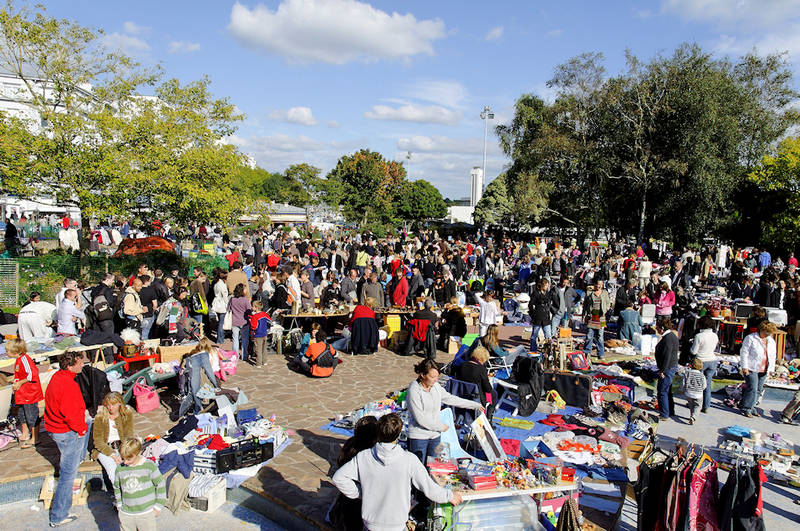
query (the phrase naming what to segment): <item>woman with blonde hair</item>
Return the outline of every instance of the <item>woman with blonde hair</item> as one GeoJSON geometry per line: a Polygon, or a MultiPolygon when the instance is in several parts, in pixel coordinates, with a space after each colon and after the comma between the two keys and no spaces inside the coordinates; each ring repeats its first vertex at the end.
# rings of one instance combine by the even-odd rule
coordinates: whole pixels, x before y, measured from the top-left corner
{"type": "Polygon", "coordinates": [[[474,383],[478,388],[479,396],[481,404],[484,408],[489,404],[495,404],[497,399],[496,394],[489,381],[486,365],[490,357],[489,351],[483,347],[477,347],[472,353],[470,360],[458,366],[455,377],[459,380],[470,383],[474,383]]]}
{"type": "Polygon", "coordinates": [[[202,400],[196,395],[202,386],[202,374],[205,373],[214,389],[220,386],[211,364],[212,351],[216,355],[216,349],[208,338],[202,337],[198,343],[183,359],[181,364],[182,372],[179,384],[184,397],[179,410],[179,416],[183,416],[188,411],[190,406],[194,403],[194,414],[199,413],[202,409],[202,400]]]}
{"type": "Polygon", "coordinates": [[[92,437],[94,448],[90,456],[99,462],[105,471],[112,485],[115,478],[117,466],[122,463],[118,450],[121,441],[134,437],[133,409],[124,403],[122,395],[116,392],[111,392],[104,397],[102,405],[98,409],[92,428],[92,437]]]}

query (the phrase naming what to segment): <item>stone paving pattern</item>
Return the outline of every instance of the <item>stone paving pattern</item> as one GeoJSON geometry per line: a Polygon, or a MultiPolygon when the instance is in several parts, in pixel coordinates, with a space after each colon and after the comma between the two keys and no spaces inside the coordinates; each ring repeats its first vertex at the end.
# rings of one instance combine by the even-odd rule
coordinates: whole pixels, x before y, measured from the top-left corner
{"type": "MultiPolygon", "coordinates": [[[[312,379],[289,370],[285,359],[277,355],[268,356],[265,367],[257,368],[240,362],[238,373],[230,377],[224,386],[240,388],[246,392],[252,406],[265,416],[276,414],[278,423],[291,431],[292,444],[260,471],[259,475],[245,482],[244,486],[307,521],[309,528],[325,527],[324,517],[337,492],[328,477],[345,437],[318,429],[334,417],[384,397],[388,393],[405,387],[414,379],[413,366],[421,358],[401,356],[380,348],[377,354],[366,356],[341,355],[344,361],[329,379],[312,379]]],[[[747,419],[728,411],[714,398],[712,413],[701,420],[702,426],[688,426],[683,419],[667,423],[659,430],[662,441],[672,441],[681,436],[698,443],[715,446],[718,428],[735,423],[752,427],[766,433],[777,431],[796,441],[800,439],[800,428],[775,424],[776,409],[765,407],[761,412],[767,418],[747,419]]],[[[36,450],[19,450],[13,447],[0,453],[0,483],[53,473],[53,467],[58,458],[57,447],[46,437],[36,450]]],[[[163,433],[174,424],[169,420],[166,406],[144,415],[137,415],[135,421],[136,433],[141,436],[163,433]]],[[[501,341],[508,347],[521,343],[522,327],[501,327],[501,341]]],[[[80,470],[99,470],[99,464],[86,460],[80,470]]],[[[445,363],[453,357],[440,351],[436,360],[445,363]]],[[[782,524],[787,522],[786,516],[778,508],[778,521],[782,524]]],[[[682,417],[685,411],[681,406],[678,415],[682,417]]],[[[470,326],[470,333],[478,332],[470,326]]]]}
{"type": "MultiPolygon", "coordinates": [[[[337,492],[328,476],[345,438],[319,429],[338,414],[344,413],[385,397],[387,393],[406,387],[414,379],[413,366],[421,358],[400,356],[385,349],[380,349],[376,354],[356,356],[342,355],[342,361],[331,378],[313,379],[290,370],[285,359],[277,355],[268,356],[264,367],[259,368],[240,362],[237,374],[230,376],[224,387],[239,387],[246,393],[252,406],[265,416],[275,414],[280,425],[291,431],[292,444],[260,471],[259,475],[245,482],[244,486],[307,519],[310,526],[323,526],[324,517],[337,492]]],[[[45,434],[37,449],[19,450],[14,446],[0,453],[0,484],[53,473],[58,461],[58,449],[45,434]]],[[[162,434],[175,423],[169,420],[167,407],[134,417],[136,435],[162,434]]],[[[88,460],[81,465],[80,471],[100,471],[99,463],[88,460]]],[[[453,357],[439,351],[439,361],[446,362],[453,357]]]]}

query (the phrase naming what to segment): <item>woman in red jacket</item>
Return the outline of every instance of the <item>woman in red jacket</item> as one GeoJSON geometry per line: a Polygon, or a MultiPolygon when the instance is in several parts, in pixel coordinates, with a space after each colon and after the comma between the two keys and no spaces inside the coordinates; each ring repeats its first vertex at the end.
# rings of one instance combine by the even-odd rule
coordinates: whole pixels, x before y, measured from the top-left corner
{"type": "Polygon", "coordinates": [[[38,368],[26,351],[26,345],[21,339],[14,339],[6,342],[6,350],[9,356],[16,359],[13,385],[15,402],[18,407],[18,416],[21,432],[20,439],[20,449],[29,448],[38,443],[38,431],[39,415],[38,402],[44,399],[40,383],[38,368]]]}

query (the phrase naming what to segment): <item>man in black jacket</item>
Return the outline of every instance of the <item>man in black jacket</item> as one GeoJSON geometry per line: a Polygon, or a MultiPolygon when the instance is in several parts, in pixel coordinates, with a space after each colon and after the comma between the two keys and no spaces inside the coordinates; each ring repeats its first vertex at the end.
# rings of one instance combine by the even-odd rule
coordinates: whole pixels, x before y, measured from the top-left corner
{"type": "Polygon", "coordinates": [[[661,338],[655,348],[655,358],[659,371],[658,375],[657,392],[658,402],[661,420],[669,420],[674,414],[674,401],[672,391],[672,381],[678,368],[679,340],[673,329],[674,325],[669,317],[664,317],[657,322],[657,331],[661,334],[661,338]]]}
{"type": "Polygon", "coordinates": [[[671,276],[671,287],[673,291],[677,291],[677,287],[683,287],[684,290],[688,290],[691,284],[691,280],[689,276],[683,267],[683,263],[679,260],[677,260],[674,265],[674,269],[671,276]]]}

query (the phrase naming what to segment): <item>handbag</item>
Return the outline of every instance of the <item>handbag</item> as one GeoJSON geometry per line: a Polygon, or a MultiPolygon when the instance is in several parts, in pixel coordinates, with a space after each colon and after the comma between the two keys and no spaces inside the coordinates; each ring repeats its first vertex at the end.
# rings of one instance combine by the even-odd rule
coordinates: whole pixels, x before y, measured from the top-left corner
{"type": "Polygon", "coordinates": [[[158,408],[160,403],[157,391],[152,387],[148,386],[144,381],[144,379],[138,379],[133,386],[133,392],[136,402],[136,409],[138,413],[143,414],[158,408]]]}
{"type": "Polygon", "coordinates": [[[225,314],[223,322],[223,330],[227,331],[231,331],[233,327],[232,322],[232,313],[233,312],[229,311],[225,314]]]}

